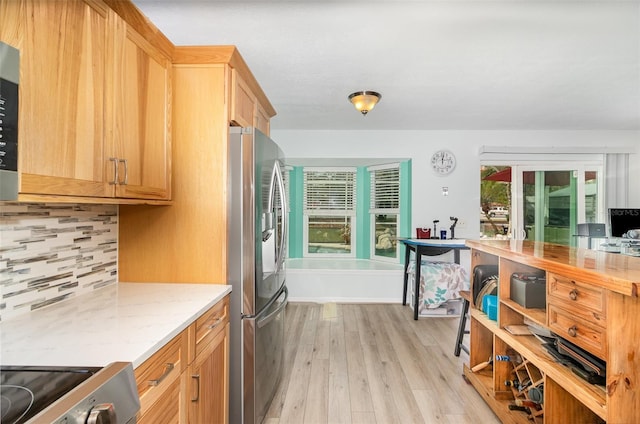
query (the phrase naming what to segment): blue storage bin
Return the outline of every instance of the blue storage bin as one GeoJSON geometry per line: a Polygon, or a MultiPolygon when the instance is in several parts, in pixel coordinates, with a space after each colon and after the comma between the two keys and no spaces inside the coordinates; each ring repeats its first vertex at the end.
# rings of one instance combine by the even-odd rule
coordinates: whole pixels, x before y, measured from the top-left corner
{"type": "Polygon", "coordinates": [[[486,313],[491,320],[497,321],[497,317],[498,299],[496,295],[486,295],[483,297],[482,308],[483,312],[486,313]]]}

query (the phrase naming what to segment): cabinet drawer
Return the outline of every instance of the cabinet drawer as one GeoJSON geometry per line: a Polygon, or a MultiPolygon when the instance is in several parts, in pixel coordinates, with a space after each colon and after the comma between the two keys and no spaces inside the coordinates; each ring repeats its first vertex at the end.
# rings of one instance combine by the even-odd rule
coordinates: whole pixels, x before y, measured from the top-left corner
{"type": "Polygon", "coordinates": [[[180,422],[180,395],[181,383],[180,379],[177,379],[164,391],[162,396],[154,403],[153,408],[149,408],[144,415],[139,416],[137,419],[137,424],[172,424],[180,422]]]}
{"type": "Polygon", "coordinates": [[[172,340],[159,351],[141,365],[136,368],[134,372],[141,405],[140,412],[141,416],[145,414],[163,395],[175,382],[179,380],[180,375],[186,367],[186,346],[187,336],[185,331],[172,340]]]}
{"type": "Polygon", "coordinates": [[[201,354],[202,351],[213,338],[221,331],[225,328],[225,324],[229,321],[229,296],[227,296],[219,302],[208,311],[204,313],[201,317],[196,320],[194,329],[195,337],[195,353],[194,358],[201,354]]]}
{"type": "Polygon", "coordinates": [[[561,308],[554,304],[549,304],[548,311],[549,326],[551,330],[563,338],[581,347],[602,359],[606,359],[606,330],[594,325],[588,321],[576,316],[574,312],[561,308]]]}
{"type": "Polygon", "coordinates": [[[606,315],[606,291],[601,288],[592,286],[553,274],[549,274],[548,279],[549,300],[553,303],[561,303],[565,309],[598,325],[605,327],[606,315]]]}

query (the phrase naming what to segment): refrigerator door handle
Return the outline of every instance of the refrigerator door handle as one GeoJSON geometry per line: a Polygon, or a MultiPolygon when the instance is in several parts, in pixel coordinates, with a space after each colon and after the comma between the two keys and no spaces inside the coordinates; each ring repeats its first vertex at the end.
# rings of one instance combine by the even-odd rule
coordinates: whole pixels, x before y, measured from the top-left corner
{"type": "Polygon", "coordinates": [[[266,316],[260,319],[256,322],[257,328],[261,328],[268,324],[286,307],[288,298],[288,290],[286,286],[284,286],[283,291],[285,298],[275,311],[271,312],[266,316]]]}
{"type": "Polygon", "coordinates": [[[279,188],[280,194],[281,209],[282,223],[282,230],[280,236],[281,238],[279,247],[281,248],[277,254],[277,259],[278,267],[284,261],[284,257],[286,253],[286,249],[285,248],[286,244],[287,228],[288,224],[286,192],[285,188],[284,179],[278,162],[276,162],[275,167],[276,180],[279,188]]]}

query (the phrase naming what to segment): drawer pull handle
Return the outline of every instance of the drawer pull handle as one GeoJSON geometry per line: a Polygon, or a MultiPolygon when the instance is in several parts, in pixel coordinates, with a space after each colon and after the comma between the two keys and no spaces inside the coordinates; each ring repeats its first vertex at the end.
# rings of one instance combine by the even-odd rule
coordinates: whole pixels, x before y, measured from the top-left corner
{"type": "Polygon", "coordinates": [[[192,375],[192,379],[196,380],[196,389],[195,396],[191,398],[192,403],[193,402],[197,402],[199,400],[200,382],[200,376],[199,374],[197,375],[192,375]]]}
{"type": "Polygon", "coordinates": [[[159,378],[151,380],[147,383],[151,386],[158,386],[170,373],[174,368],[174,364],[172,363],[167,363],[165,367],[165,369],[163,373],[159,378]]]}
{"type": "Polygon", "coordinates": [[[210,329],[214,329],[216,327],[221,323],[222,323],[223,319],[222,317],[218,317],[208,328],[210,329]]]}
{"type": "Polygon", "coordinates": [[[569,292],[569,296],[571,300],[577,300],[578,295],[578,291],[575,289],[573,289],[569,292]]]}
{"type": "Polygon", "coordinates": [[[576,337],[577,335],[577,327],[574,325],[568,329],[568,334],[573,337],[576,337]]]}

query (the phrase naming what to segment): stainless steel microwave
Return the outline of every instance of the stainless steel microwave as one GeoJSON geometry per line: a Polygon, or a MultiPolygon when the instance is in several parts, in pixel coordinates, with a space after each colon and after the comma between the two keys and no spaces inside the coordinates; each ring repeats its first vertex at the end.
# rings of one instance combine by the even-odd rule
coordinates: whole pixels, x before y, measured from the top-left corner
{"type": "Polygon", "coordinates": [[[5,43],[0,42],[0,200],[17,200],[18,190],[18,99],[19,75],[19,50],[5,43]]]}

